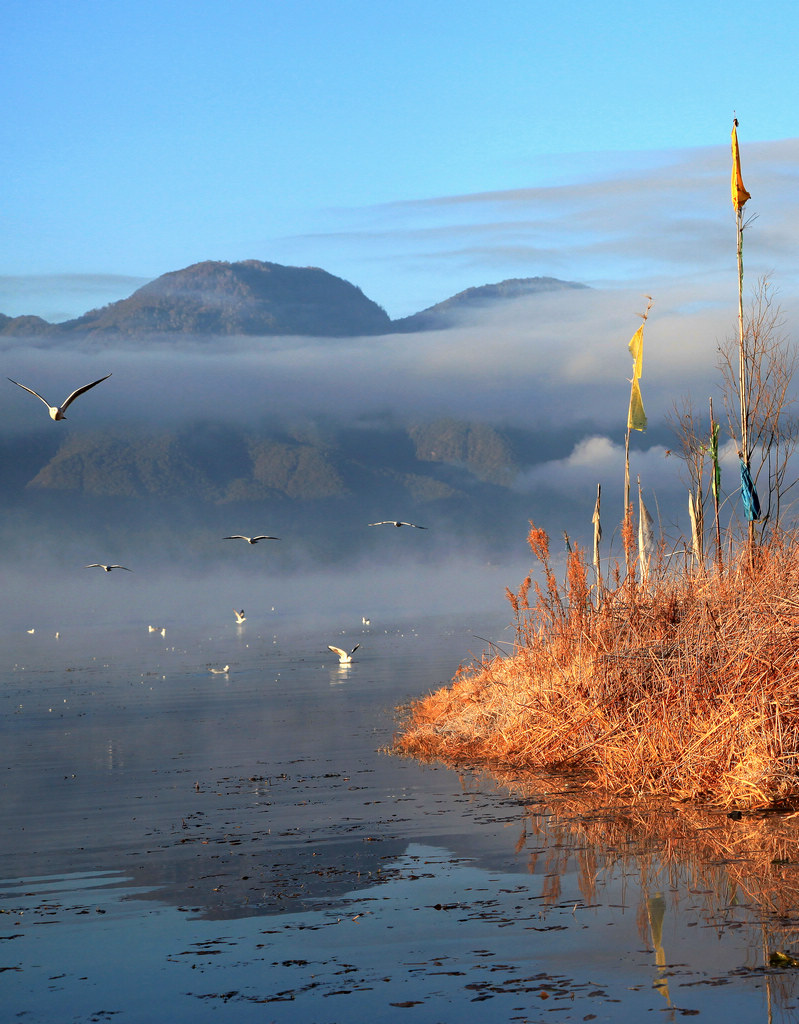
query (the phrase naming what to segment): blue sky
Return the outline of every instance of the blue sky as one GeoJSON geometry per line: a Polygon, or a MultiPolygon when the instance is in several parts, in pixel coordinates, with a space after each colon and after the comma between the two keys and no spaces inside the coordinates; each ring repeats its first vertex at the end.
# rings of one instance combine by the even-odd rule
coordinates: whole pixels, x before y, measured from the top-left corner
{"type": "Polygon", "coordinates": [[[256,259],[322,267],[355,283],[394,317],[408,314],[470,286],[517,276],[549,275],[611,287],[653,288],[728,275],[734,225],[729,196],[729,131],[736,112],[753,223],[746,242],[752,272],[772,271],[784,287],[793,288],[799,220],[799,123],[796,69],[799,57],[799,7],[777,0],[761,8],[738,2],[517,2],[513,0],[232,0],[115,0],[5,0],[0,15],[4,51],[0,87],[6,100],[0,133],[3,186],[0,202],[0,312],[63,319],[127,295],[145,280],[204,259],[256,259]]]}

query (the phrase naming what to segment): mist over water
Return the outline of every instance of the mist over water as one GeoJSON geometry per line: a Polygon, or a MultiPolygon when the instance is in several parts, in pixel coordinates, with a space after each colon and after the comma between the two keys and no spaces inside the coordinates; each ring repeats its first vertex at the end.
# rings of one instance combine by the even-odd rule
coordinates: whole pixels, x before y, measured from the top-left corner
{"type": "MultiPolygon", "coordinates": [[[[597,483],[603,487],[604,535],[609,539],[622,516],[624,439],[629,392],[630,356],[626,346],[647,300],[635,291],[584,289],[533,296],[476,312],[469,323],[441,331],[360,339],[176,337],[168,342],[93,343],[80,349],[4,339],[5,373],[59,402],[76,386],[110,372],[113,376],[71,406],[66,422],[52,424],[40,402],[6,381],[1,444],[14,483],[1,527],[5,559],[36,565],[36,572],[99,560],[199,567],[212,561],[216,534],[265,530],[286,537],[282,553],[269,554],[286,573],[375,552],[376,540],[357,537],[358,523],[393,517],[418,519],[438,531],[423,558],[482,561],[522,554],[530,518],[557,538],[565,529],[574,541],[589,546],[597,483]],[[270,435],[322,446],[346,438],[349,457],[357,459],[360,445],[373,471],[390,470],[398,456],[396,431],[446,418],[517,433],[514,467],[506,490],[491,496],[466,489],[463,502],[420,499],[413,507],[389,508],[379,494],[372,500],[356,474],[346,483],[354,497],[350,502],[219,504],[226,496],[205,503],[80,499],[69,491],[27,487],[36,472],[74,439],[97,436],[99,448],[108,440],[175,437],[197,466],[223,466],[231,478],[242,473],[243,439],[270,435]],[[72,524],[76,518],[86,526],[86,546],[72,524]]],[[[703,416],[709,394],[717,393],[716,345],[735,325],[725,290],[698,283],[664,286],[647,321],[642,388],[650,429],[631,438],[631,471],[634,484],[639,476],[648,507],[676,547],[689,530],[685,478],[678,460],[664,455],[675,439],[666,419],[680,395],[689,394],[703,416]]],[[[735,452],[726,446],[722,488],[732,495],[738,487],[735,452]]],[[[447,478],[458,489],[465,485],[462,476],[447,478]]]]}
{"type": "MultiPolygon", "coordinates": [[[[293,571],[273,570],[268,565],[232,567],[218,560],[211,569],[135,564],[131,573],[74,567],[46,571],[42,563],[36,572],[16,567],[6,570],[0,604],[3,634],[7,637],[35,627],[37,635],[79,633],[90,652],[93,639],[109,628],[134,631],[152,624],[195,634],[199,630],[218,630],[234,622],[233,608],[246,610],[249,629],[264,632],[283,630],[307,632],[349,630],[366,617],[385,627],[442,615],[466,616],[478,628],[481,616],[512,615],[504,595],[505,586],[516,588],[530,568],[524,561],[489,564],[466,556],[431,562],[393,557],[381,561],[315,569],[305,566],[293,571]]],[[[261,543],[252,553],[253,559],[260,556],[261,543]]]]}
{"type": "MultiPolygon", "coordinates": [[[[211,419],[250,423],[332,417],[351,421],[388,414],[412,418],[452,416],[527,425],[550,420],[564,424],[577,419],[602,428],[616,423],[623,434],[628,396],[629,355],[626,344],[640,322],[637,315],[647,303],[636,290],[581,290],[540,294],[472,312],[468,324],[446,330],[355,339],[271,338],[192,338],[178,334],[167,343],[91,341],[76,351],[49,340],[43,349],[8,338],[3,340],[6,373],[59,402],[75,385],[112,371],[115,376],[74,407],[73,420],[85,428],[100,422],[155,425],[200,422],[211,419]]],[[[657,299],[648,324],[643,387],[653,423],[663,415],[662,395],[683,391],[687,380],[704,392],[714,372],[715,344],[735,327],[735,307],[713,301],[692,305],[685,293],[673,290],[657,299]]],[[[22,394],[5,396],[12,411],[3,430],[31,429],[36,423],[31,398],[22,394]]]]}

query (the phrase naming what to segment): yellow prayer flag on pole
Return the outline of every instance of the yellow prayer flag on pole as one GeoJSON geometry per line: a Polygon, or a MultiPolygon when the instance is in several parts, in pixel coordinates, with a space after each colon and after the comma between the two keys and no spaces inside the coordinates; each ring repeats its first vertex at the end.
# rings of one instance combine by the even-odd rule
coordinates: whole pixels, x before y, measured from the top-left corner
{"type": "Polygon", "coordinates": [[[635,378],[640,379],[642,372],[643,338],[643,323],[635,333],[629,342],[628,347],[633,359],[634,368],[633,369],[633,374],[635,378]]]}
{"type": "Polygon", "coordinates": [[[740,162],[740,157],[737,134],[737,127],[738,123],[737,118],[734,120],[731,139],[732,139],[732,169],[731,188],[732,202],[736,213],[740,212],[747,200],[751,198],[750,194],[745,188],[743,183],[740,162]]]}
{"type": "Polygon", "coordinates": [[[628,416],[628,429],[634,429],[640,431],[645,431],[647,427],[647,419],[644,409],[638,379],[634,376],[631,385],[631,392],[628,416]]]}

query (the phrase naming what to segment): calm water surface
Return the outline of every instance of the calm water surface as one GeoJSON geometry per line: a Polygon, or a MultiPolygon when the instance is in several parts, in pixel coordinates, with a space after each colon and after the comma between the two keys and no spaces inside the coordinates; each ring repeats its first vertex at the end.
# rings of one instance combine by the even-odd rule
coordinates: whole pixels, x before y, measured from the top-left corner
{"type": "MultiPolygon", "coordinates": [[[[755,892],[731,885],[728,867],[658,850],[651,831],[595,803],[584,809],[570,784],[554,778],[535,791],[388,756],[398,705],[450,679],[460,663],[492,640],[510,640],[504,613],[394,619],[382,613],[365,626],[354,610],[312,629],[276,613],[242,625],[177,622],[161,637],[141,621],[121,629],[108,623],[75,623],[56,639],[51,628],[7,633],[2,678],[2,845],[0,855],[0,984],[8,1021],[364,1021],[574,1021],[671,1020],[699,1013],[704,1020],[793,1020],[797,1013],[796,970],[770,967],[769,952],[788,946],[794,928],[789,905],[768,916],[755,892]],[[346,669],[325,647],[362,645],[346,669]]],[[[710,816],[696,827],[720,834],[735,823],[710,816]]],[[[790,873],[788,855],[772,870],[790,873]]]]}

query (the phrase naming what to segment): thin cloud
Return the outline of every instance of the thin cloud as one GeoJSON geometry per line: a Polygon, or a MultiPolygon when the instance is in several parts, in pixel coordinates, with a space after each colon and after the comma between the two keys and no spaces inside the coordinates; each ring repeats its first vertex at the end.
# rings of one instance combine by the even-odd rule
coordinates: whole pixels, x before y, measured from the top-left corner
{"type": "MultiPolygon", "coordinates": [[[[339,223],[334,229],[302,236],[304,244],[312,241],[318,253],[336,249],[337,271],[369,289],[371,280],[381,280],[369,263],[393,261],[410,278],[417,276],[424,291],[413,312],[451,293],[486,281],[489,270],[505,276],[556,276],[598,285],[618,281],[645,286],[648,278],[677,274],[686,279],[696,274],[728,275],[735,262],[735,222],[729,195],[730,152],[727,144],[682,151],[642,154],[605,154],[597,171],[582,172],[596,163],[595,158],[571,158],[561,183],[470,194],[421,198],[328,214],[339,223]]],[[[748,275],[772,273],[787,283],[798,284],[794,255],[799,222],[799,138],[743,145],[744,177],[752,196],[745,212],[754,217],[745,234],[745,261],[748,275]]],[[[387,296],[372,295],[385,306],[387,296]]]]}
{"type": "MultiPolygon", "coordinates": [[[[582,289],[576,291],[544,293],[488,308],[459,328],[408,335],[352,339],[274,338],[193,339],[181,337],[163,345],[143,347],[140,342],[77,352],[49,346],[46,364],[29,340],[3,339],[6,375],[30,384],[42,393],[61,393],[73,378],[77,383],[113,371],[112,385],[78,411],[81,422],[97,415],[156,424],[219,418],[237,423],[314,416],[349,418],[393,412],[399,419],[451,417],[551,428],[587,423],[602,431],[624,422],[629,394],[630,357],[627,346],[647,301],[639,291],[582,289]]],[[[662,423],[675,398],[691,389],[704,404],[716,380],[716,341],[734,327],[734,295],[708,295],[696,286],[657,293],[647,326],[642,391],[651,425],[662,423]]],[[[35,410],[17,404],[14,422],[29,420],[35,410]]]]}
{"type": "Polygon", "coordinates": [[[0,312],[12,317],[35,313],[50,322],[60,322],[77,317],[90,310],[127,297],[134,291],[147,282],[148,278],[109,274],[76,274],[63,274],[0,275],[0,312]]]}

